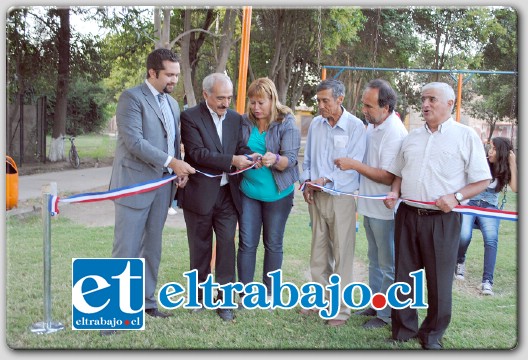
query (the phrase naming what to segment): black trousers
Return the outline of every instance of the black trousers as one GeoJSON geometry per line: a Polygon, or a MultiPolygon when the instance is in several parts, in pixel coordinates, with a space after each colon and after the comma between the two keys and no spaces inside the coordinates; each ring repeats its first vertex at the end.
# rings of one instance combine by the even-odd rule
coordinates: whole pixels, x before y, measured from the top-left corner
{"type": "MultiPolygon", "coordinates": [[[[398,209],[395,220],[395,282],[404,282],[413,285],[413,280],[408,274],[417,270],[425,269],[428,308],[426,317],[419,328],[417,310],[408,308],[400,310],[392,310],[392,338],[399,340],[406,340],[417,336],[423,344],[430,344],[440,341],[451,320],[452,306],[452,285],[460,237],[461,221],[461,214],[454,212],[447,213],[439,212],[431,214],[419,214],[414,207],[401,203],[398,209]]],[[[398,295],[402,301],[415,295],[413,290],[408,296],[398,295]]]]}
{"type": "MultiPolygon", "coordinates": [[[[235,252],[235,238],[238,215],[231,196],[229,185],[224,185],[220,190],[214,206],[208,214],[202,215],[184,209],[184,218],[186,223],[190,258],[190,270],[196,269],[198,273],[198,282],[203,283],[211,272],[210,266],[213,246],[213,231],[216,236],[216,254],[214,279],[216,283],[223,284],[234,282],[236,277],[235,268],[236,257],[235,252]]],[[[201,301],[203,297],[202,289],[198,289],[198,300],[201,301]]],[[[218,298],[223,298],[222,293],[219,291],[218,298]]]]}

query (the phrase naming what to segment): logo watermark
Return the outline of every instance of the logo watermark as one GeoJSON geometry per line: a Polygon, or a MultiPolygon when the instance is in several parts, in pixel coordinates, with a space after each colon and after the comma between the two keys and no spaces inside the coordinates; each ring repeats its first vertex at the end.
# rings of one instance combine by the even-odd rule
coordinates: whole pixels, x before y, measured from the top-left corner
{"type": "Polygon", "coordinates": [[[122,258],[73,258],[72,263],[72,329],[77,330],[144,330],[144,259],[132,258],[128,259],[122,258]]]}
{"type": "Polygon", "coordinates": [[[271,280],[272,296],[268,299],[266,286],[256,281],[245,285],[239,282],[220,285],[214,282],[211,273],[204,283],[198,283],[196,270],[188,271],[183,274],[187,279],[187,288],[176,282],[167,283],[162,286],[158,293],[158,300],[161,306],[167,309],[174,309],[182,306],[186,309],[196,309],[202,307],[209,309],[223,308],[236,309],[235,294],[245,293],[242,302],[246,309],[291,309],[297,306],[308,309],[320,309],[319,315],[324,319],[331,319],[337,316],[341,303],[352,309],[357,310],[370,306],[377,311],[387,306],[396,309],[403,309],[407,307],[417,309],[425,309],[429,306],[425,301],[425,286],[424,269],[409,274],[413,281],[412,285],[404,282],[393,283],[388,289],[386,293],[373,293],[369,286],[363,283],[355,282],[342,285],[340,276],[336,274],[331,275],[327,287],[315,282],[304,283],[299,289],[294,283],[282,281],[282,271],[278,270],[267,273],[271,280]],[[202,289],[203,295],[202,304],[198,300],[198,288],[202,289]],[[223,291],[223,296],[221,300],[215,299],[215,292],[223,291]]]}
{"type": "MultiPolygon", "coordinates": [[[[267,273],[271,281],[271,296],[268,297],[266,285],[258,282],[252,282],[245,285],[239,282],[223,284],[214,283],[212,273],[207,277],[206,281],[199,283],[197,269],[182,273],[187,280],[186,286],[176,282],[170,282],[161,286],[158,292],[158,301],[161,307],[171,310],[181,307],[185,309],[197,309],[203,307],[210,309],[224,308],[237,309],[236,296],[243,293],[242,304],[247,309],[292,309],[298,306],[307,309],[318,309],[320,318],[331,319],[338,315],[340,307],[345,306],[353,310],[359,310],[369,306],[378,311],[388,306],[394,309],[412,308],[417,309],[425,309],[429,306],[425,301],[425,282],[424,269],[409,273],[412,283],[398,282],[391,284],[385,293],[373,293],[369,286],[360,282],[342,284],[340,276],[333,273],[329,278],[329,284],[325,286],[315,282],[308,282],[299,287],[293,283],[283,281],[282,270],[267,273]],[[223,294],[222,299],[217,299],[216,295],[221,290],[223,294]],[[199,289],[204,294],[200,302],[198,297],[199,289]]],[[[77,330],[144,330],[144,259],[138,258],[123,259],[119,258],[84,259],[77,258],[72,260],[72,329],[77,330]]]]}

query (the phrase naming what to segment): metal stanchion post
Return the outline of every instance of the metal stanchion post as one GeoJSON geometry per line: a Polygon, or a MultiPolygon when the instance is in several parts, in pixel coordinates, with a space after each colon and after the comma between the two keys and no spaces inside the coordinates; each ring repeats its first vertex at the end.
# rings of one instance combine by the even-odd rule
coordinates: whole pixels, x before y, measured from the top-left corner
{"type": "Polygon", "coordinates": [[[31,332],[40,334],[45,333],[53,333],[64,329],[64,325],[59,322],[55,322],[51,320],[51,309],[52,311],[51,302],[51,215],[48,206],[51,197],[51,193],[44,193],[42,200],[43,239],[44,275],[44,321],[34,323],[30,328],[31,332]]]}

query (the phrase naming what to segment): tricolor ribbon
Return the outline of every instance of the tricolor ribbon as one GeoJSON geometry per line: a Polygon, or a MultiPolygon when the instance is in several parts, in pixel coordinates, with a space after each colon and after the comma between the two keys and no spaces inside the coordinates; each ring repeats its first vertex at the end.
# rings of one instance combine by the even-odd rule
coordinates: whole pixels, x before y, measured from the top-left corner
{"type": "MultiPolygon", "coordinates": [[[[229,176],[231,176],[239,174],[252,168],[256,166],[257,163],[256,162],[250,166],[246,168],[240,169],[236,171],[229,173],[226,174],[229,176]]],[[[196,169],[196,172],[208,177],[212,178],[216,177],[220,177],[224,174],[212,174],[206,173],[196,169]]]]}
{"type": "MultiPolygon", "coordinates": [[[[58,204],[59,202],[70,203],[74,203],[93,202],[107,200],[113,200],[119,198],[126,197],[151,191],[161,187],[178,177],[175,175],[159,179],[145,182],[144,182],[133,185],[102,192],[97,192],[78,194],[62,199],[55,195],[50,197],[48,205],[48,209],[52,217],[59,213],[58,204]]],[[[236,175],[252,168],[256,165],[256,163],[249,167],[227,174],[229,175],[236,175]]],[[[211,175],[197,170],[196,171],[206,176],[211,177],[223,176],[221,175],[211,175]]]]}
{"type": "MultiPolygon", "coordinates": [[[[314,183],[310,183],[310,186],[313,187],[317,188],[324,192],[334,195],[341,195],[354,196],[354,197],[370,199],[377,200],[384,200],[388,197],[384,194],[380,195],[363,195],[352,193],[344,192],[332,189],[326,188],[320,185],[314,183]]],[[[306,187],[306,182],[299,187],[299,190],[304,191],[305,185],[306,187]]]]}
{"type": "Polygon", "coordinates": [[[58,204],[59,202],[70,203],[74,203],[93,202],[107,200],[112,200],[152,191],[161,187],[177,178],[176,174],[171,176],[150,181],[140,183],[130,186],[123,187],[110,190],[110,191],[86,193],[74,195],[63,199],[55,195],[50,197],[48,205],[48,209],[51,215],[54,216],[59,213],[58,204]]]}
{"type": "MultiPolygon", "coordinates": [[[[504,220],[518,221],[518,216],[517,212],[507,211],[490,208],[483,208],[474,206],[458,205],[451,211],[462,213],[462,214],[473,215],[492,218],[498,218],[504,220]]],[[[427,202],[412,200],[405,199],[401,201],[412,203],[422,204],[435,206],[435,202],[427,202]]]]}
{"type": "MultiPolygon", "coordinates": [[[[452,211],[462,213],[462,214],[473,215],[492,218],[497,218],[503,220],[517,221],[518,217],[517,212],[499,210],[497,209],[476,207],[474,206],[457,205],[452,211]]],[[[388,198],[386,194],[380,195],[363,195],[340,191],[326,188],[318,184],[310,183],[310,186],[319,189],[324,192],[334,195],[344,195],[376,200],[384,200],[388,198]]],[[[426,202],[408,199],[400,199],[405,202],[436,206],[434,202],[426,202]]],[[[303,191],[306,185],[306,182],[299,187],[299,190],[303,191]]]]}

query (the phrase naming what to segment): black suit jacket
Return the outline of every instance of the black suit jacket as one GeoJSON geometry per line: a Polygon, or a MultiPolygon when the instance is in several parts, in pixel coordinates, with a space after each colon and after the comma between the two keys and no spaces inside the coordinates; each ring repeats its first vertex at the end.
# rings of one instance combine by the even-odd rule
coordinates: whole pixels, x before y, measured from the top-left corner
{"type": "MultiPolygon", "coordinates": [[[[222,124],[222,141],[221,143],[213,120],[204,101],[196,106],[185,110],[181,115],[181,136],[185,152],[185,161],[198,170],[208,174],[219,174],[232,172],[236,170],[231,164],[233,155],[252,154],[251,150],[243,140],[242,131],[242,116],[229,108],[222,124]]],[[[203,215],[209,213],[215,204],[220,188],[221,176],[211,178],[199,173],[189,175],[189,181],[183,189],[179,189],[177,194],[179,206],[187,210],[203,215]]],[[[228,176],[230,189],[235,207],[239,214],[241,213],[241,203],[239,186],[241,175],[228,176]]]]}

